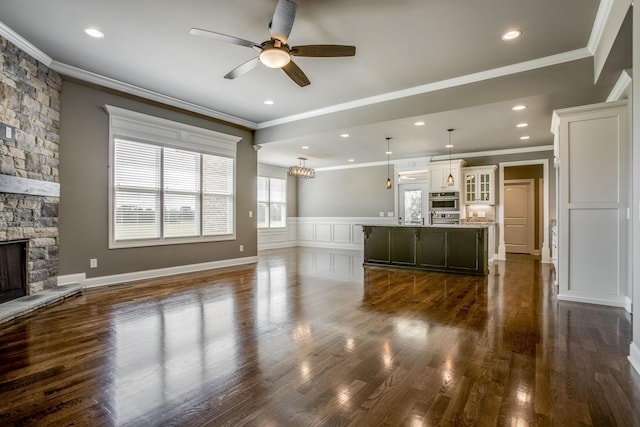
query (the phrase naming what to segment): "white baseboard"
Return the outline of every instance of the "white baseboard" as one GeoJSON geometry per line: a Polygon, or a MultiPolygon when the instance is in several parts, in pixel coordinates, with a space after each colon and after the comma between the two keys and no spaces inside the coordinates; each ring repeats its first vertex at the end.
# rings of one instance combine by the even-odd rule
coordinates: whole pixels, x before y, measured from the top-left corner
{"type": "Polygon", "coordinates": [[[639,373],[640,373],[640,346],[639,348],[635,341],[630,342],[629,354],[628,359],[635,370],[639,373]]]}
{"type": "MultiPolygon", "coordinates": [[[[255,263],[257,262],[257,256],[247,257],[216,261],[157,269],[140,271],[104,276],[85,278],[83,282],[86,288],[98,287],[129,282],[134,281],[188,273],[212,269],[255,263]]],[[[61,276],[66,283],[67,277],[73,277],[78,278],[85,275],[85,273],[61,276]]],[[[60,286],[60,276],[58,282],[60,286]]]]}
{"type": "Polygon", "coordinates": [[[625,302],[624,298],[610,299],[606,299],[588,296],[583,296],[562,294],[558,294],[556,299],[567,301],[584,303],[609,306],[616,307],[625,308],[625,302]]]}
{"type": "Polygon", "coordinates": [[[356,244],[352,243],[333,243],[329,242],[307,241],[298,241],[296,246],[303,247],[307,247],[329,249],[335,249],[358,250],[363,250],[363,243],[356,244]]]}
{"type": "Polygon", "coordinates": [[[284,241],[282,242],[277,242],[263,243],[259,244],[258,252],[259,251],[273,249],[278,249],[283,248],[294,247],[298,246],[298,245],[296,241],[284,241]]]}
{"type": "Polygon", "coordinates": [[[628,297],[625,297],[625,308],[627,312],[631,314],[632,313],[633,303],[632,299],[628,297]]]}
{"type": "Polygon", "coordinates": [[[79,284],[84,285],[86,278],[86,273],[78,273],[76,274],[63,275],[57,277],[57,286],[64,286],[74,284],[79,284]]]}

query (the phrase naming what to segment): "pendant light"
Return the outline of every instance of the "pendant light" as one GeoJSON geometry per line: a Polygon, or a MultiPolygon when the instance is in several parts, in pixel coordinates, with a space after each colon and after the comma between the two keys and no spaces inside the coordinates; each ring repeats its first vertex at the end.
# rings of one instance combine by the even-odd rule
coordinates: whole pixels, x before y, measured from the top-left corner
{"type": "Polygon", "coordinates": [[[451,172],[452,171],[451,166],[451,150],[452,146],[451,139],[451,134],[454,129],[448,129],[449,135],[449,142],[448,146],[449,150],[449,159],[450,173],[447,179],[447,186],[452,187],[450,186],[454,186],[454,178],[451,172]]]}
{"type": "Polygon", "coordinates": [[[389,155],[391,154],[390,149],[390,137],[386,137],[387,143],[387,153],[386,151],[387,157],[387,167],[388,177],[386,183],[386,188],[391,190],[392,186],[392,182],[390,179],[390,164],[389,155]]]}

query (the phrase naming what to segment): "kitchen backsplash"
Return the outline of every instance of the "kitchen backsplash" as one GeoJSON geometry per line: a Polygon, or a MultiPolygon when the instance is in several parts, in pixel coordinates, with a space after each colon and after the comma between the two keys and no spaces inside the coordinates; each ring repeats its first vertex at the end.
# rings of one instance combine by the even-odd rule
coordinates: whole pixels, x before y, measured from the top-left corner
{"type": "Polygon", "coordinates": [[[495,207],[487,205],[466,205],[466,217],[463,222],[483,222],[481,223],[490,222],[495,222],[495,207]]]}

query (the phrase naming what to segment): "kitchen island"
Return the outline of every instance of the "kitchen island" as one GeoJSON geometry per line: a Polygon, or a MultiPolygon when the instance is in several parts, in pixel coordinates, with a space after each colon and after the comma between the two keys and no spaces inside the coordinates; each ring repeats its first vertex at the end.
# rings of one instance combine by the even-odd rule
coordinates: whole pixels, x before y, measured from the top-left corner
{"type": "Polygon", "coordinates": [[[488,271],[488,242],[486,226],[454,225],[421,226],[417,225],[362,225],[364,234],[364,265],[371,266],[385,266],[474,275],[486,275],[488,271]]]}

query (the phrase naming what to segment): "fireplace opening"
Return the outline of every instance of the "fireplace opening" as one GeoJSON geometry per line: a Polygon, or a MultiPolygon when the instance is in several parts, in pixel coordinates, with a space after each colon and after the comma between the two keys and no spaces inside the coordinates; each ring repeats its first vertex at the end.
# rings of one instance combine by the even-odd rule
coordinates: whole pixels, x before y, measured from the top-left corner
{"type": "Polygon", "coordinates": [[[26,295],[26,287],[27,267],[26,263],[27,253],[27,240],[18,241],[0,242],[0,303],[12,300],[26,295]]]}

